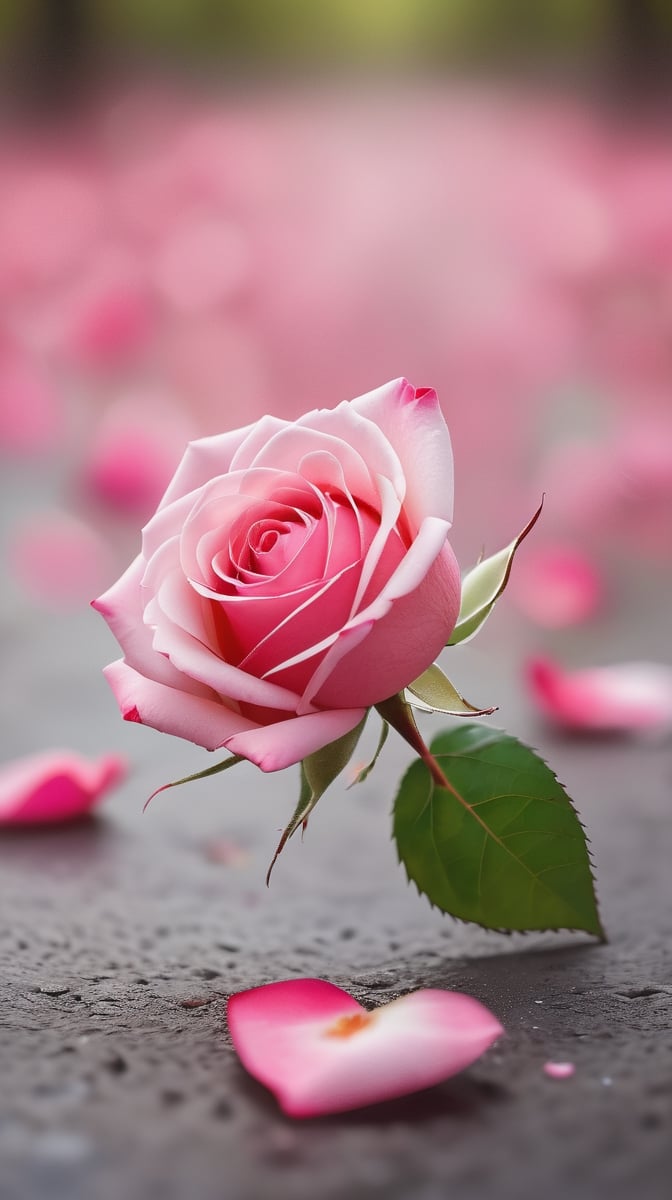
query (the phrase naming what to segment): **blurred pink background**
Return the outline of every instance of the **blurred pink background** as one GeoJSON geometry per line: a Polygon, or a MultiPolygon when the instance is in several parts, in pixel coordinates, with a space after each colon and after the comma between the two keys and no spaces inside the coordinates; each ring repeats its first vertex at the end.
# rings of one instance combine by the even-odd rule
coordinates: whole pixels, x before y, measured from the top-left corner
{"type": "Polygon", "coordinates": [[[453,439],[456,463],[455,545],[464,567],[513,538],[546,493],[544,517],[522,551],[510,594],[524,621],[553,631],[632,604],[632,579],[645,591],[668,579],[672,542],[672,144],[662,112],[625,119],[622,109],[540,84],[423,78],[423,71],[370,83],[335,78],[243,88],[198,87],[174,76],[106,85],[56,119],[5,113],[0,148],[0,453],[10,496],[15,482],[24,500],[6,507],[2,547],[10,586],[33,605],[81,607],[123,569],[189,438],[245,424],[270,411],[290,418],[309,408],[332,406],[399,375],[438,389],[453,439]]]}

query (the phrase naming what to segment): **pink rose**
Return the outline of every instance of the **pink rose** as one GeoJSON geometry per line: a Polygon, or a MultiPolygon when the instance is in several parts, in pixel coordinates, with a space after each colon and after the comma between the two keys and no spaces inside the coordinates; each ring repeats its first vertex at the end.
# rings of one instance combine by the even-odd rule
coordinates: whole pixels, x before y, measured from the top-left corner
{"type": "Polygon", "coordinates": [[[210,749],[225,747],[271,772],[297,762],[356,727],[369,707],[398,693],[432,663],[453,630],[460,604],[460,572],[447,538],[452,516],[453,476],[450,438],[434,390],[415,388],[399,379],[333,410],[314,410],[293,423],[269,415],[245,428],[191,443],[156,513],[144,529],[141,553],[117,583],[95,603],[120,643],[125,656],[105,670],[124,717],[182,737],[210,749]]]}

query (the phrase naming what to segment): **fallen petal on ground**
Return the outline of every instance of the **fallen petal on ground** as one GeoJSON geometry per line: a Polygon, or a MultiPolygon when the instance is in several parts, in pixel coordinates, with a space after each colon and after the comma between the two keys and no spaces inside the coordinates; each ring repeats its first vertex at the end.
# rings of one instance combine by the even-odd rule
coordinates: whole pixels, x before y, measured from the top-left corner
{"type": "Polygon", "coordinates": [[[603,732],[661,732],[672,728],[672,669],[656,663],[638,662],[570,671],[566,671],[558,664],[548,659],[539,658],[528,662],[526,670],[526,680],[533,701],[548,720],[569,730],[603,732]]]}
{"type": "Polygon", "coordinates": [[[0,824],[45,824],[65,822],[88,813],[110,789],[125,777],[127,769],[126,760],[118,754],[108,754],[92,761],[72,751],[55,750],[42,752],[0,765],[0,824]]]}
{"type": "Polygon", "coordinates": [[[474,1062],[504,1032],[498,1020],[478,1001],[463,994],[433,989],[419,990],[369,1012],[343,990],[320,979],[299,979],[266,985],[232,996],[228,1005],[228,1022],[234,1046],[247,1070],[274,1093],[283,1111],[297,1118],[345,1111],[403,1096],[439,1083],[474,1062]]]}
{"type": "Polygon", "coordinates": [[[544,1072],[549,1078],[558,1079],[564,1079],[569,1078],[574,1075],[576,1069],[574,1064],[570,1062],[558,1062],[550,1061],[545,1063],[543,1068],[544,1072]]]}

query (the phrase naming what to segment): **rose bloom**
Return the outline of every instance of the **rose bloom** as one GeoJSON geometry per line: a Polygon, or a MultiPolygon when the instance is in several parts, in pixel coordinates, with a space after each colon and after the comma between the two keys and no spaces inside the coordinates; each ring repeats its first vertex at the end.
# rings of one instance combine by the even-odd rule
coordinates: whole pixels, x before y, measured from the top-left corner
{"type": "Polygon", "coordinates": [[[211,750],[224,747],[270,772],[295,763],[356,727],[369,707],[399,693],[433,662],[453,630],[460,604],[460,573],[447,537],[452,519],[453,479],[451,443],[435,391],[397,380],[331,410],[314,410],[292,423],[269,415],[245,428],[191,442],[157,511],[143,531],[141,552],[126,572],[94,605],[109,623],[125,654],[105,671],[124,718],[181,736],[211,750]]]}

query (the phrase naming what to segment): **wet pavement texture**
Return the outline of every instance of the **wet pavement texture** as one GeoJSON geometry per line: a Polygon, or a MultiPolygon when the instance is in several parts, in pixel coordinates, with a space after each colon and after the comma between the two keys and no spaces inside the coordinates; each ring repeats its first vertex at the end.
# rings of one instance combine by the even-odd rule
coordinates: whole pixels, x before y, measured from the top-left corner
{"type": "MultiPolygon", "coordinates": [[[[504,610],[494,616],[478,643],[451,654],[451,674],[475,702],[502,702],[494,721],[538,747],[572,794],[589,831],[608,945],[573,934],[501,937],[436,913],[407,883],[390,838],[390,811],[396,784],[411,755],[391,736],[375,773],[351,792],[337,782],[319,804],[304,840],[291,841],[267,890],[263,881],[279,832],[296,803],[296,771],[266,777],[249,766],[157,797],[143,816],[143,802],[155,786],[211,763],[204,751],[121,721],[99,670],[116,652],[102,620],[87,610],[57,617],[8,595],[2,600],[2,758],[64,745],[91,755],[119,748],[132,760],[130,777],[93,819],[57,829],[4,833],[0,839],[0,1194],[4,1200],[34,1197],[236,1200],[371,1197],[598,1197],[666,1198],[672,1166],[672,761],[669,744],[568,740],[538,726],[519,689],[519,659],[528,637],[504,610]],[[423,1094],[345,1115],[299,1122],[283,1117],[271,1096],[245,1074],[231,1048],[225,1021],[225,998],[233,991],[294,976],[319,976],[344,987],[370,1007],[419,987],[455,988],[476,996],[496,1013],[507,1035],[467,1072],[423,1094]],[[571,1079],[549,1079],[542,1068],[548,1060],[574,1063],[571,1079]]],[[[635,640],[626,618],[600,630],[573,634],[572,654],[590,659],[635,640]]],[[[638,657],[657,657],[668,617],[654,598],[637,627],[638,657]]],[[[428,733],[449,723],[438,717],[426,725],[428,733]]],[[[373,720],[367,746],[377,739],[373,720]]]]}

